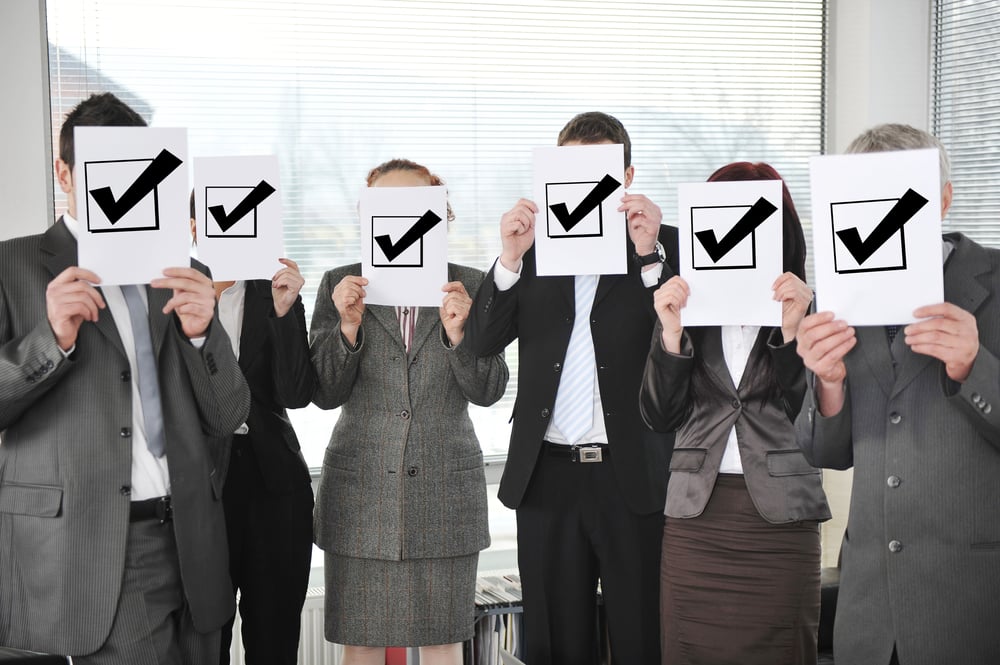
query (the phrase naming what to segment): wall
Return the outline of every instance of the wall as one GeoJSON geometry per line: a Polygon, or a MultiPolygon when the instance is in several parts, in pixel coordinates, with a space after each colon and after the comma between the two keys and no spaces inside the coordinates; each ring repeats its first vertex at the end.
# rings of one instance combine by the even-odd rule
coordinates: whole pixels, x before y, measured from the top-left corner
{"type": "Polygon", "coordinates": [[[42,232],[51,223],[52,173],[50,138],[51,134],[48,87],[47,39],[45,35],[44,0],[3,0],[0,4],[0,76],[5,94],[0,102],[0,142],[6,154],[0,161],[0,199],[4,204],[4,217],[0,224],[0,239],[42,232]]]}

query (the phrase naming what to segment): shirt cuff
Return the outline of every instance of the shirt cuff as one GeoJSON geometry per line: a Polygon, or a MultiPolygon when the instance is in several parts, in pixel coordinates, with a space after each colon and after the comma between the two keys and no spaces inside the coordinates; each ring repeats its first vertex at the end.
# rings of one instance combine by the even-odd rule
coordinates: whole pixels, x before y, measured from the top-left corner
{"type": "Polygon", "coordinates": [[[498,257],[494,264],[494,284],[499,291],[505,291],[510,289],[518,282],[523,264],[523,259],[517,272],[510,271],[504,266],[498,257]]]}
{"type": "Polygon", "coordinates": [[[641,272],[641,278],[644,285],[646,288],[656,286],[660,279],[663,267],[663,263],[662,262],[655,264],[655,267],[641,272]]]}

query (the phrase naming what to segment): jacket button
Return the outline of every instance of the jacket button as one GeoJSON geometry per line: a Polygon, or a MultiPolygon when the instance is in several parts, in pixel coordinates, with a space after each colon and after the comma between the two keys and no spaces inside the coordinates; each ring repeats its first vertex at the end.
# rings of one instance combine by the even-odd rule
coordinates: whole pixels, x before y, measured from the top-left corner
{"type": "Polygon", "coordinates": [[[553,370],[556,372],[560,372],[562,367],[561,363],[557,362],[553,364],[553,370]]]}
{"type": "Polygon", "coordinates": [[[901,542],[897,540],[891,540],[888,545],[890,552],[895,553],[899,552],[904,548],[901,542]]]}
{"type": "Polygon", "coordinates": [[[129,382],[131,379],[131,374],[129,370],[124,370],[126,371],[122,371],[120,375],[120,379],[124,382],[129,382]]]}
{"type": "Polygon", "coordinates": [[[901,416],[898,412],[893,412],[892,414],[891,412],[889,419],[892,424],[899,424],[901,421],[901,416]]]}
{"type": "Polygon", "coordinates": [[[52,369],[54,366],[52,360],[48,360],[45,365],[46,368],[48,369],[52,369]]]}
{"type": "Polygon", "coordinates": [[[416,466],[412,466],[408,468],[407,472],[408,476],[413,477],[414,477],[418,474],[418,470],[416,466]]]}
{"type": "Polygon", "coordinates": [[[541,417],[544,418],[548,418],[551,412],[548,408],[543,408],[541,411],[541,417]]]}
{"type": "Polygon", "coordinates": [[[598,366],[598,370],[603,371],[607,369],[607,366],[602,364],[598,366]]]}
{"type": "Polygon", "coordinates": [[[130,427],[122,427],[120,430],[120,435],[122,438],[126,438],[130,437],[132,433],[130,427]]]}
{"type": "Polygon", "coordinates": [[[124,496],[127,496],[131,494],[131,487],[128,485],[122,485],[119,489],[119,493],[124,496]]]}
{"type": "Polygon", "coordinates": [[[400,413],[400,417],[405,420],[408,420],[410,417],[410,413],[408,410],[404,410],[400,413]]]}
{"type": "Polygon", "coordinates": [[[897,488],[901,485],[901,480],[898,476],[892,475],[887,478],[887,483],[888,487],[893,488],[897,488]]]}
{"type": "Polygon", "coordinates": [[[978,405],[982,403],[983,401],[981,395],[978,393],[973,393],[970,397],[973,403],[978,405]]]}
{"type": "Polygon", "coordinates": [[[735,399],[733,400],[732,401],[732,407],[735,409],[739,409],[741,408],[741,404],[740,400],[736,399],[735,399]]]}
{"type": "Polygon", "coordinates": [[[987,403],[981,407],[981,409],[984,414],[988,414],[991,413],[992,409],[991,405],[987,403]]]}

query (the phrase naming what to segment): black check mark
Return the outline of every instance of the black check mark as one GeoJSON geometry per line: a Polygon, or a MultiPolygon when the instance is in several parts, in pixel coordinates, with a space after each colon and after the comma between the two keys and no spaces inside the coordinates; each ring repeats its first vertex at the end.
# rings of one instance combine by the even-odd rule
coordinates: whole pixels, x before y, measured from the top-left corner
{"type": "Polygon", "coordinates": [[[207,208],[220,228],[224,233],[277,190],[263,179],[243,200],[238,203],[227,216],[223,205],[215,205],[207,208]]]}
{"type": "Polygon", "coordinates": [[[748,236],[752,233],[777,210],[776,206],[761,196],[731,229],[725,234],[721,240],[717,240],[714,230],[699,231],[694,234],[698,239],[713,262],[716,263],[748,236]]]}
{"type": "Polygon", "coordinates": [[[878,224],[867,239],[862,240],[856,227],[840,230],[835,233],[859,265],[866,261],[895,234],[929,201],[912,189],[908,189],[878,224]]]}
{"type": "Polygon", "coordinates": [[[569,212],[566,203],[558,203],[549,206],[557,220],[566,232],[570,231],[609,196],[621,186],[620,182],[610,175],[605,175],[589,193],[584,197],[573,211],[569,212]]]}
{"type": "Polygon", "coordinates": [[[171,173],[182,164],[181,160],[164,148],[126,190],[119,199],[115,200],[110,187],[103,187],[91,190],[90,194],[106,216],[110,224],[114,225],[151,192],[171,173]]]}
{"type": "Polygon", "coordinates": [[[395,259],[420,239],[443,219],[432,211],[428,210],[415,224],[402,235],[396,243],[392,243],[388,235],[375,236],[374,238],[385,256],[391,262],[395,259]]]}

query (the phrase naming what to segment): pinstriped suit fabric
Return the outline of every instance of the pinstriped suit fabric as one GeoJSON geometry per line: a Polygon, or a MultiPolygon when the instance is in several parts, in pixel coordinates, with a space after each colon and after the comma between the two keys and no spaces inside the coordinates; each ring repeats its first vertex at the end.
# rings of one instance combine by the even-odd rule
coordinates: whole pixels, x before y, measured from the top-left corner
{"type": "MultiPolygon", "coordinates": [[[[127,428],[132,423],[131,385],[122,375],[129,366],[111,315],[103,310],[96,323],[83,323],[73,357],[64,360],[46,319],[45,292],[48,281],[76,262],[76,243],[61,221],[41,235],[0,242],[0,545],[0,643],[49,652],[76,655],[92,653],[100,647],[109,633],[119,600],[128,529],[131,454],[127,428]]],[[[216,630],[233,610],[226,571],[225,536],[215,462],[221,452],[212,444],[244,421],[250,397],[222,328],[215,322],[201,351],[183,339],[172,318],[160,313],[170,294],[148,289],[150,325],[158,363],[180,565],[195,625],[202,631],[216,630]]]]}
{"type": "Polygon", "coordinates": [[[948,381],[941,361],[913,353],[897,335],[891,354],[883,328],[858,328],[858,345],[847,355],[847,402],[840,414],[826,419],[817,414],[812,393],[797,421],[799,443],[810,460],[818,466],[855,469],[835,626],[834,649],[837,660],[857,665],[888,663],[895,642],[901,664],[996,663],[1000,648],[996,617],[1000,617],[1000,345],[1000,252],[981,247],[958,233],[947,236],[956,244],[944,272],[945,300],[975,314],[981,345],[970,376],[961,386],[948,381]]]}

